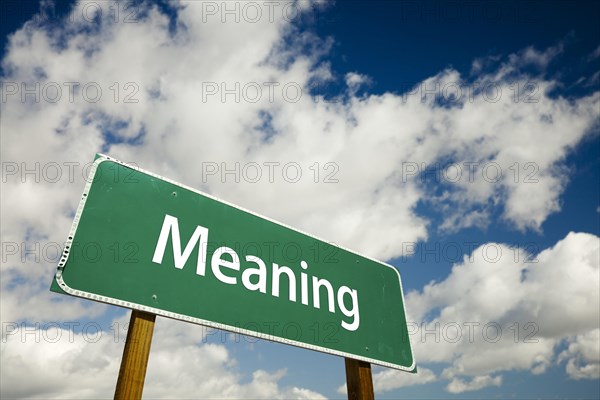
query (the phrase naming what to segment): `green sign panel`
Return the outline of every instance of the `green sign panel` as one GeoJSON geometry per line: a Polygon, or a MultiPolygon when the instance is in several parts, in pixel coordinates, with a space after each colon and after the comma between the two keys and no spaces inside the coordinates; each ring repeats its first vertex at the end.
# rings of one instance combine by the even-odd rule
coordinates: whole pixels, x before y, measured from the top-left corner
{"type": "Polygon", "coordinates": [[[94,163],[61,258],[51,290],[120,306],[149,312],[168,317],[409,371],[416,369],[409,341],[400,276],[395,268],[342,248],[175,182],[105,156],[99,156],[94,163]]]}

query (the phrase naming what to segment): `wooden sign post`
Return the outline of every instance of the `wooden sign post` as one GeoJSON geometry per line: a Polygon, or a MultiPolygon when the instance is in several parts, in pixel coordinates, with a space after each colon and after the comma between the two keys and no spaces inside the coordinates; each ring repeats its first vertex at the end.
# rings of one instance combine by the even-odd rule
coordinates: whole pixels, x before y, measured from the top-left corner
{"type": "Polygon", "coordinates": [[[153,333],[156,315],[138,310],[132,310],[129,326],[115,392],[114,400],[134,400],[141,399],[153,333]]]}
{"type": "Polygon", "coordinates": [[[348,400],[374,400],[374,392],[372,378],[371,367],[370,363],[349,358],[345,358],[345,364],[347,388],[348,400]]]}

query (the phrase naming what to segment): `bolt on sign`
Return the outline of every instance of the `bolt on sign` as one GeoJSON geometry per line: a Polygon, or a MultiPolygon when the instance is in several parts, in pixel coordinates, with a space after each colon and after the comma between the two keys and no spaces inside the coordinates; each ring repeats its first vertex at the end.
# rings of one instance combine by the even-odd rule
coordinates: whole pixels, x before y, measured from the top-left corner
{"type": "Polygon", "coordinates": [[[93,165],[51,287],[54,291],[242,334],[412,372],[416,370],[409,340],[400,275],[394,267],[348,250],[186,186],[103,155],[98,155],[93,165]]]}

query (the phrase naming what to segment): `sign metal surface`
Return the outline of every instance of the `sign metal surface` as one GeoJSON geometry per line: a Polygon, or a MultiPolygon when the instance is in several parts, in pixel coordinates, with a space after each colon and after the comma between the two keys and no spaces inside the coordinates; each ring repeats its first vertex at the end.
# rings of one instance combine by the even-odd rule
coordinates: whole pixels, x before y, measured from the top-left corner
{"type": "Polygon", "coordinates": [[[409,340],[400,275],[394,267],[364,256],[162,177],[100,154],[94,162],[50,290],[243,334],[399,369],[414,372],[415,364],[409,340]]]}

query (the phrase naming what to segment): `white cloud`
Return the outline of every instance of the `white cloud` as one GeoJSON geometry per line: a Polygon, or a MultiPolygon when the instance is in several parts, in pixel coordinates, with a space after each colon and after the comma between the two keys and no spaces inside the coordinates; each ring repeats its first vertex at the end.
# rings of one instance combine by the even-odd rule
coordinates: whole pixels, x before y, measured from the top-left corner
{"type": "MultiPolygon", "coordinates": [[[[406,371],[402,371],[391,369],[384,370],[373,373],[372,377],[374,390],[375,394],[379,394],[398,389],[404,387],[427,384],[436,380],[436,376],[434,372],[426,368],[419,368],[416,374],[407,373],[406,371]]],[[[347,394],[347,388],[346,383],[338,387],[337,392],[341,394],[347,394]]]]}
{"type": "MultiPolygon", "coordinates": [[[[3,75],[1,234],[3,244],[16,244],[18,252],[2,260],[2,321],[40,321],[101,316],[106,307],[68,299],[59,301],[47,291],[56,260],[21,260],[22,247],[63,243],[84,184],[86,166],[95,152],[105,150],[112,155],[367,254],[385,260],[402,254],[402,243],[427,240],[430,221],[415,210],[420,201],[430,202],[446,219],[441,229],[487,226],[496,209],[513,228],[539,230],[549,215],[560,210],[560,197],[570,176],[563,163],[567,154],[584,138],[597,118],[600,93],[573,100],[547,96],[555,81],[519,74],[519,68],[531,62],[544,68],[561,50],[560,46],[542,51],[526,48],[490,72],[475,71],[477,81],[501,93],[498,98],[474,88],[458,71],[447,69],[415,86],[411,94],[355,95],[357,86],[368,80],[359,72],[347,75],[344,102],[326,102],[307,94],[312,81],[328,81],[335,75],[324,60],[333,42],[300,31],[283,18],[221,23],[221,15],[208,15],[200,2],[177,2],[175,29],[169,28],[169,17],[153,6],[140,3],[135,24],[101,17],[97,26],[79,18],[52,26],[30,22],[11,36],[3,61],[3,75]],[[422,182],[410,167],[434,166],[448,159],[462,166],[458,181],[422,182]],[[423,93],[433,86],[438,95],[446,95],[456,84],[467,84],[464,92],[448,104],[440,104],[423,93]],[[243,179],[249,162],[261,165],[262,179],[256,184],[243,179]],[[203,175],[208,166],[238,171],[236,175],[203,175]],[[294,169],[281,173],[295,162],[302,173],[298,183],[290,183],[294,169]],[[267,163],[278,163],[271,183],[267,163]],[[494,183],[492,178],[496,164],[503,173],[494,183]],[[472,180],[466,163],[477,163],[472,180]],[[24,96],[21,83],[36,93],[24,96]],[[52,179],[56,165],[61,177],[52,179]],[[445,194],[436,195],[441,185],[445,194]]],[[[419,319],[434,307],[441,307],[445,321],[460,317],[483,318],[540,322],[539,343],[520,346],[520,360],[508,362],[507,368],[531,368],[540,372],[552,361],[554,345],[560,336],[585,334],[597,319],[587,318],[591,299],[580,294],[592,288],[596,264],[579,256],[593,246],[594,239],[575,234],[538,258],[569,285],[538,268],[502,261],[492,266],[478,258],[478,264],[489,276],[462,264],[444,284],[427,286],[422,294],[414,294],[410,309],[419,319]],[[567,305],[556,305],[543,287],[566,291],[582,308],[566,316],[567,328],[552,321],[551,313],[565,313],[567,305]],[[562,254],[574,271],[567,273],[553,257],[562,254]],[[457,295],[457,291],[479,299],[477,307],[457,295]],[[533,283],[519,281],[523,269],[528,271],[533,283]],[[522,302],[535,292],[535,308],[522,302]]],[[[92,397],[109,389],[94,386],[93,393],[87,391],[91,375],[64,389],[56,385],[83,362],[95,363],[104,385],[112,379],[116,356],[104,341],[96,344],[16,345],[3,347],[3,356],[15,366],[6,376],[23,371],[41,375],[38,386],[3,376],[3,393],[30,395],[46,392],[59,396],[92,397]],[[69,371],[51,368],[57,360],[73,366],[69,371]],[[39,367],[26,361],[40,356],[39,367]]],[[[202,389],[222,396],[317,397],[307,389],[278,387],[281,372],[256,371],[251,384],[240,385],[224,348],[186,344],[186,352],[207,358],[197,368],[213,367],[227,378],[222,381],[208,379],[202,389]]],[[[497,344],[484,349],[493,356],[479,360],[466,345],[457,357],[450,346],[422,355],[422,359],[451,361],[455,370],[470,376],[495,371],[508,354],[497,344]]],[[[182,397],[195,388],[192,375],[149,370],[155,381],[180,380],[182,397]]],[[[184,352],[173,352],[166,360],[177,366],[185,361],[184,352]]],[[[73,15],[80,16],[87,3],[80,1],[73,15]]],[[[148,387],[149,392],[163,397],[160,387],[148,387]]],[[[573,363],[573,371],[588,367],[573,363]]],[[[92,2],[109,8],[109,2],[92,2]]],[[[113,15],[106,7],[101,15],[113,15]]]]}
{"type": "MultiPolygon", "coordinates": [[[[497,89],[498,99],[467,87],[450,108],[438,106],[424,91],[435,86],[437,95],[448,95],[456,85],[469,85],[457,71],[447,70],[419,84],[413,95],[352,96],[360,73],[349,74],[348,101],[341,103],[316,102],[307,93],[311,80],[331,76],[327,64],[318,62],[330,44],[306,33],[300,34],[283,19],[235,24],[221,23],[219,15],[208,18],[197,3],[181,3],[178,12],[179,30],[169,31],[167,17],[151,6],[137,23],[104,23],[95,31],[85,30],[85,20],[52,31],[30,23],[13,35],[4,62],[7,67],[6,82],[31,82],[43,71],[39,104],[20,103],[20,93],[8,97],[3,125],[3,160],[31,165],[36,162],[88,162],[92,153],[106,145],[105,132],[112,128],[112,136],[125,142],[108,144],[109,154],[208,191],[226,199],[373,256],[386,259],[402,254],[396,243],[427,239],[428,222],[414,211],[419,200],[433,198],[433,188],[406,172],[409,164],[432,166],[448,157],[463,167],[460,180],[448,184],[449,195],[440,201],[448,222],[467,214],[472,217],[452,226],[487,225],[490,209],[504,208],[504,218],[518,229],[539,229],[547,216],[559,210],[559,198],[569,177],[560,164],[569,150],[581,140],[597,116],[599,93],[573,101],[546,96],[555,82],[524,76],[509,80],[505,72],[478,76],[478,80],[497,89]],[[78,91],[70,103],[66,82],[94,83],[103,94],[100,100],[92,104],[78,91]],[[220,174],[203,177],[204,162],[234,171],[239,163],[239,184],[231,173],[223,184],[220,174]],[[260,183],[243,182],[244,167],[253,162],[263,165],[260,183]],[[297,162],[303,175],[298,183],[290,183],[282,174],[284,165],[297,162]],[[44,100],[55,84],[62,87],[63,97],[54,104],[44,100]],[[280,162],[271,184],[264,162],[280,162]],[[472,183],[465,163],[477,162],[472,183]],[[126,142],[144,131],[138,142],[126,142]],[[496,164],[503,175],[495,181],[496,164]],[[313,51],[310,55],[301,50],[308,45],[313,51]],[[124,103],[126,95],[138,103],[124,103]],[[296,101],[296,89],[305,89],[296,101]],[[283,46],[283,36],[292,44],[283,46]],[[324,183],[329,176],[335,183],[324,183]]],[[[63,232],[81,185],[77,184],[20,184],[18,175],[9,177],[3,198],[5,223],[20,238],[28,228],[44,233],[63,232]],[[58,225],[46,216],[58,209],[58,225]]],[[[550,49],[542,54],[531,49],[511,56],[503,65],[515,69],[534,58],[551,58],[557,51],[550,49]]],[[[294,177],[296,167],[285,171],[294,177]]]]}
{"type": "MultiPolygon", "coordinates": [[[[123,317],[111,323],[111,330],[98,331],[95,326],[83,333],[75,333],[62,324],[53,325],[27,330],[20,328],[3,337],[1,347],[2,381],[1,394],[3,398],[112,398],[114,392],[125,335],[122,326],[128,321],[123,317]]],[[[295,387],[281,387],[278,381],[286,375],[285,370],[271,372],[262,370],[255,371],[248,383],[239,383],[245,377],[235,370],[236,359],[232,359],[224,345],[202,344],[204,331],[201,327],[161,318],[157,318],[144,389],[144,396],[150,398],[205,398],[324,399],[323,395],[307,389],[295,387]]]]}
{"type": "Polygon", "coordinates": [[[57,295],[49,291],[50,282],[48,282],[48,276],[51,280],[51,274],[45,276],[45,283],[43,278],[27,281],[27,284],[17,284],[11,283],[9,274],[2,274],[3,286],[2,300],[0,306],[0,311],[2,315],[2,321],[14,323],[22,320],[35,321],[39,322],[85,318],[96,318],[106,312],[107,307],[101,304],[57,295]]]}
{"type": "Polygon", "coordinates": [[[358,89],[367,84],[371,83],[371,79],[367,76],[359,73],[354,72],[350,72],[345,75],[345,82],[348,88],[349,92],[353,95],[357,92],[358,89]]]}
{"type": "Polygon", "coordinates": [[[532,259],[523,250],[499,244],[489,243],[476,249],[460,263],[454,266],[451,273],[444,281],[427,284],[421,292],[410,292],[406,297],[410,321],[417,321],[411,328],[416,359],[423,363],[432,362],[451,363],[442,376],[453,381],[448,386],[449,391],[472,390],[482,384],[499,384],[499,375],[492,379],[490,374],[512,370],[527,370],[535,374],[543,373],[549,365],[567,360],[567,374],[581,378],[595,376],[598,362],[598,351],[592,351],[600,322],[600,247],[598,236],[581,233],[571,233],[553,247],[545,250],[532,259]],[[558,357],[555,349],[564,340],[570,341],[569,349],[558,357]],[[488,376],[467,383],[460,376],[488,376]]]}
{"type": "Polygon", "coordinates": [[[589,55],[589,59],[594,59],[600,57],[600,45],[589,55]]]}
{"type": "Polygon", "coordinates": [[[586,332],[569,339],[568,348],[559,355],[559,360],[568,360],[566,368],[567,374],[574,379],[600,379],[600,329],[586,332]]]}
{"type": "Polygon", "coordinates": [[[502,382],[502,378],[500,376],[492,377],[489,374],[484,376],[478,376],[467,382],[458,378],[454,378],[447,386],[447,390],[451,393],[460,393],[479,390],[491,386],[500,386],[502,382]]]}
{"type": "Polygon", "coordinates": [[[409,386],[426,384],[436,380],[436,376],[434,372],[426,368],[419,368],[417,374],[410,374],[403,371],[389,369],[377,372],[378,373],[373,374],[373,384],[375,393],[382,393],[409,386]]]}
{"type": "Polygon", "coordinates": [[[544,50],[540,51],[531,46],[526,48],[517,55],[511,55],[513,61],[525,64],[534,64],[542,68],[547,67],[549,63],[555,59],[559,54],[563,52],[564,48],[564,43],[562,42],[557,45],[544,50]]]}

